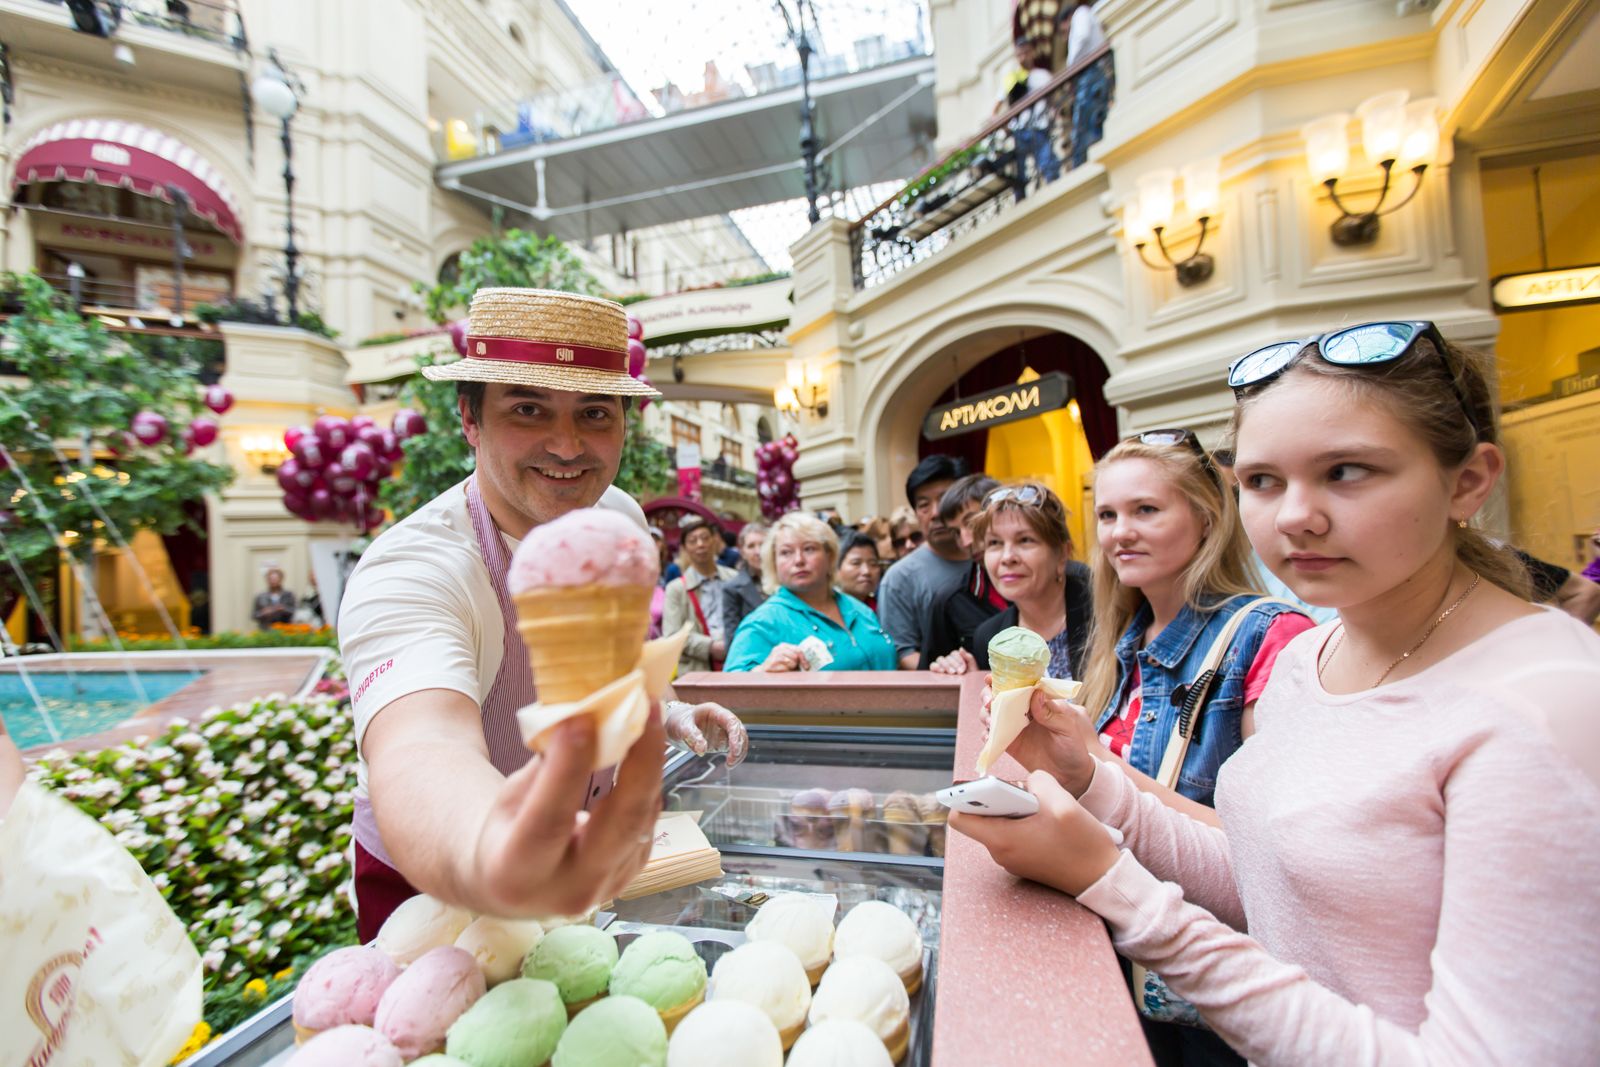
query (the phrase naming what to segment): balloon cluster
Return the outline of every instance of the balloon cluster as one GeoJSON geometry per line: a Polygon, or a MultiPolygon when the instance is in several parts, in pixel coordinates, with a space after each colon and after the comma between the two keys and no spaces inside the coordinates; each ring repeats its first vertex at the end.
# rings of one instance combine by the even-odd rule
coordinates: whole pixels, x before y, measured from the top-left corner
{"type": "MultiPolygon", "coordinates": [[[[166,418],[158,412],[142,409],[134,415],[127,430],[116,432],[106,443],[113,455],[120,457],[130,455],[140,446],[155,446],[166,440],[171,428],[166,418]]],[[[219,426],[216,420],[207,416],[200,416],[191,420],[181,436],[184,454],[191,454],[197,448],[205,447],[214,443],[219,433],[219,426]]],[[[210,385],[205,391],[202,402],[215,414],[222,415],[232,407],[234,398],[230,391],[219,385],[210,385]]]]}
{"type": "Polygon", "coordinates": [[[307,521],[335,521],[353,524],[364,533],[374,531],[386,521],[377,501],[378,483],[392,473],[396,462],[403,458],[402,440],[427,430],[422,414],[405,408],[396,414],[389,429],[380,428],[370,416],[358,415],[350,419],[333,416],[320,416],[311,427],[293,427],[284,432],[284,442],[291,455],[277,468],[277,480],[284,492],[283,503],[287,511],[307,521]]]}
{"type": "Polygon", "coordinates": [[[763,443],[756,448],[757,470],[757,487],[763,516],[771,522],[799,506],[799,484],[793,475],[793,467],[798,457],[797,441],[791,433],[780,440],[763,443]]]}

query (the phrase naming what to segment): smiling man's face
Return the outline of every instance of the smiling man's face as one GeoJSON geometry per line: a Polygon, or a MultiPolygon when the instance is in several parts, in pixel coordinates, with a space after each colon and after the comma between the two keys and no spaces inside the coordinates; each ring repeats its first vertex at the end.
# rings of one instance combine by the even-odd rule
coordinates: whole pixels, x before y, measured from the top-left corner
{"type": "Polygon", "coordinates": [[[521,539],[533,526],[553,520],[572,510],[595,505],[618,473],[625,434],[624,408],[620,397],[601,394],[586,394],[515,385],[489,384],[485,390],[481,419],[474,419],[464,398],[459,405],[465,434],[476,451],[479,489],[504,532],[521,539]]]}

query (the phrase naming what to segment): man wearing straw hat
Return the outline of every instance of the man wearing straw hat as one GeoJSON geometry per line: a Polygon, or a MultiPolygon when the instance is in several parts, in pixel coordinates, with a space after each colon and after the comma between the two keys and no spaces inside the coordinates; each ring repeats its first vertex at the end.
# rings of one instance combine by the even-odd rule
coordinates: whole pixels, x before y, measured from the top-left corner
{"type": "Polygon", "coordinates": [[[532,761],[518,730],[515,711],[535,700],[534,684],[505,581],[511,553],[532,527],[584,506],[611,506],[645,526],[639,505],[611,485],[620,465],[627,406],[636,398],[660,395],[626,372],[626,318],[619,304],[603,299],[529,289],[478,290],[470,306],[465,358],[423,370],[428,379],[456,381],[461,426],[476,455],[476,472],[382,534],[363,555],[342,599],[338,626],[352,697],[360,762],[354,823],[358,925],[363,941],[371,939],[393,908],[419,890],[475,911],[504,916],[576,914],[618,893],[647,860],[659,798],[665,740],[699,752],[727,749],[730,764],[742,759],[747,737],[737,718],[716,704],[693,707],[670,700],[617,770],[590,775],[596,742],[588,717],[570,719],[550,749],[532,761]]]}

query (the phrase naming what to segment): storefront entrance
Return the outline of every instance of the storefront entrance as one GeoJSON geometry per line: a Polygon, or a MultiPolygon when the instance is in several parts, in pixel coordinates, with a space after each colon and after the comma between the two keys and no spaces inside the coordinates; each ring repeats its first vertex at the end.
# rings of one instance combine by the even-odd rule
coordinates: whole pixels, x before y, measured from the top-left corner
{"type": "Polygon", "coordinates": [[[1041,481],[1059,494],[1071,512],[1070,525],[1075,544],[1081,548],[1090,529],[1085,520],[1092,510],[1089,482],[1094,460],[1115,444],[1117,436],[1116,412],[1105,402],[1102,389],[1109,372],[1090,346],[1067,334],[1053,332],[1020,340],[988,355],[937,398],[929,410],[937,416],[918,441],[918,457],[941,453],[962,458],[970,471],[981,470],[1004,481],[1028,478],[1041,481]],[[1034,390],[1030,387],[1059,374],[1070,384],[1065,403],[1048,388],[1034,390]],[[928,430],[939,433],[941,424],[948,436],[928,437],[928,430]],[[978,400],[970,409],[962,400],[978,400]]]}

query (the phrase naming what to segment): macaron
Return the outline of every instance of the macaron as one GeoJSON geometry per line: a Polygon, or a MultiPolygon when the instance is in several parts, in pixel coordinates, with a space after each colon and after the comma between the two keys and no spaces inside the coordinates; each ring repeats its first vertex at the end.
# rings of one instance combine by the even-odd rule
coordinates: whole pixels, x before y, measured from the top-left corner
{"type": "Polygon", "coordinates": [[[827,966],[833,950],[834,926],[828,905],[808,895],[799,893],[778,893],[762,905],[753,919],[747,924],[745,932],[749,941],[775,941],[788,947],[802,963],[810,983],[814,986],[827,966]]]}
{"type": "Polygon", "coordinates": [[[556,1049],[551,1067],[666,1067],[668,1039],[664,1025],[655,1009],[637,998],[626,996],[612,996],[596,1002],[585,1009],[569,1024],[556,1049]]]}
{"type": "Polygon", "coordinates": [[[841,920],[834,937],[834,959],[842,960],[856,956],[870,956],[886,963],[900,976],[908,994],[914,994],[921,988],[923,968],[923,942],[915,923],[900,909],[885,902],[873,900],[859,903],[841,920]]]}
{"type": "Polygon", "coordinates": [[[486,992],[486,983],[481,970],[470,954],[452,945],[432,949],[406,968],[384,993],[376,1012],[376,1027],[408,1061],[444,1049],[448,1030],[453,1023],[486,992]]]}
{"type": "Polygon", "coordinates": [[[779,1033],[782,1045],[786,1049],[792,1045],[804,1028],[812,996],[811,986],[804,968],[791,949],[776,941],[748,941],[720,958],[713,969],[708,991],[709,1001],[732,999],[749,1003],[763,1011],[779,1033]]]}
{"type": "Polygon", "coordinates": [[[464,909],[452,906],[424,894],[418,894],[401,903],[382,925],[374,943],[400,966],[405,967],[433,948],[451,945],[472,920],[471,914],[464,909]]]}
{"type": "Polygon", "coordinates": [[[640,936],[623,950],[609,980],[609,994],[634,996],[656,1008],[670,1036],[681,1020],[704,1001],[707,979],[706,965],[687,938],[670,931],[657,931],[640,936]]]}
{"type": "Polygon", "coordinates": [[[550,1059],[567,1027],[568,1019],[565,1006],[554,983],[535,979],[515,978],[497,985],[480,998],[449,1027],[446,1042],[446,1053],[472,1067],[539,1067],[550,1059]]]}
{"type": "Polygon", "coordinates": [[[505,920],[481,915],[469,924],[454,941],[455,945],[472,954],[484,972],[487,983],[492,986],[519,976],[523,960],[543,938],[544,930],[540,922],[533,920],[505,920]]]}
{"type": "Polygon", "coordinates": [[[606,995],[611,974],[618,961],[619,953],[615,937],[593,926],[573,925],[548,931],[522,964],[523,977],[546,980],[555,984],[572,1017],[596,1000],[606,995]]]}
{"type": "Polygon", "coordinates": [[[293,1020],[298,1044],[323,1031],[344,1025],[373,1026],[379,999],[401,972],[399,967],[384,951],[368,946],[347,946],[328,953],[311,965],[298,982],[293,1001],[293,1020]]]}
{"type": "Polygon", "coordinates": [[[875,1032],[886,1047],[891,1060],[898,1062],[906,1053],[909,1043],[909,999],[903,983],[894,970],[881,960],[868,956],[854,956],[834,963],[828,970],[811,1003],[809,1019],[815,1025],[834,1019],[852,1019],[865,1024],[875,1032]]]}
{"type": "MultiPolygon", "coordinates": [[[[667,1067],[783,1067],[784,1052],[778,1031],[761,1009],[742,1001],[726,999],[702,1004],[689,1013],[670,1036],[667,1067]]],[[[875,1035],[867,1034],[881,1049],[875,1035]]]]}

